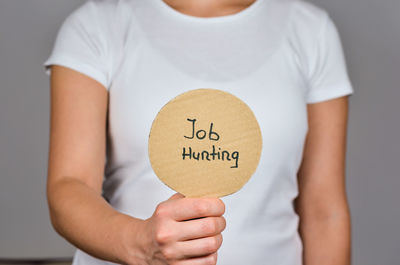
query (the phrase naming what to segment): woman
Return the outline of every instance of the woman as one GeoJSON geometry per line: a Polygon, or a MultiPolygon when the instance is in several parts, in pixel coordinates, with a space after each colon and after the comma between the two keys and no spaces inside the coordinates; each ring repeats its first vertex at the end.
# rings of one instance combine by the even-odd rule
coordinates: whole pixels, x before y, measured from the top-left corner
{"type": "Polygon", "coordinates": [[[87,2],[71,14],[60,29],[52,54],[45,63],[49,74],[51,68],[51,127],[48,178],[48,197],[51,219],[56,231],[78,248],[72,264],[216,264],[229,265],[240,264],[307,265],[319,264],[350,265],[350,218],[345,189],[345,156],[348,97],[353,91],[347,72],[339,36],[334,24],[326,11],[307,2],[295,0],[201,0],[98,0],[87,2]],[[190,199],[174,193],[157,179],[150,166],[147,151],[148,135],[152,121],[163,105],[178,94],[195,88],[214,88],[228,91],[245,101],[257,117],[263,136],[263,150],[258,169],[247,184],[237,193],[221,198],[190,199]]]}

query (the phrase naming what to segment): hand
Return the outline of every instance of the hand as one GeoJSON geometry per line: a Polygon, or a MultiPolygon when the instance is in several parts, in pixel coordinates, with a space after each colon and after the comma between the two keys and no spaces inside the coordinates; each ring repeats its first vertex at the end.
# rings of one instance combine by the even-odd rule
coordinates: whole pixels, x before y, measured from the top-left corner
{"type": "Polygon", "coordinates": [[[220,247],[222,243],[222,237],[221,232],[225,229],[226,225],[225,218],[222,216],[225,211],[225,206],[221,199],[215,198],[185,198],[182,194],[176,193],[166,201],[159,204],[151,217],[145,221],[145,229],[147,234],[150,238],[147,250],[148,264],[155,265],[179,265],[216,264],[217,258],[217,251],[220,247]]]}

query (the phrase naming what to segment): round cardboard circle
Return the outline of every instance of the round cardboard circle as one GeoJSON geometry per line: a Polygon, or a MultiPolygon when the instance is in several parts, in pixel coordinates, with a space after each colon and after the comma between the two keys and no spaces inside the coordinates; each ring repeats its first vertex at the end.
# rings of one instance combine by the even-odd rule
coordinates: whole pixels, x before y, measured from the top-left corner
{"type": "Polygon", "coordinates": [[[242,100],[227,92],[215,89],[207,89],[203,88],[189,91],[179,95],[163,106],[153,122],[149,136],[148,152],[152,168],[161,181],[174,190],[188,197],[222,197],[236,192],[248,181],[255,171],[259,162],[262,146],[262,139],[260,127],[252,111],[242,100]]]}

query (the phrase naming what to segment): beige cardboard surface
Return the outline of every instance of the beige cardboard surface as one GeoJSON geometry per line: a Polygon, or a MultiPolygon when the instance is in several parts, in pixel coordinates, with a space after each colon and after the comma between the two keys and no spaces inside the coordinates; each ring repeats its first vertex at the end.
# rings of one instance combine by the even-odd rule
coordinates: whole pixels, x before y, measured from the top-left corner
{"type": "Polygon", "coordinates": [[[249,179],[255,171],[258,165],[262,147],[262,138],[260,128],[254,114],[246,104],[238,98],[229,93],[215,89],[195,89],[182,94],[173,99],[162,108],[153,122],[149,138],[149,158],[154,171],[161,181],[174,190],[188,197],[220,197],[231,194],[239,190],[249,179]]]}

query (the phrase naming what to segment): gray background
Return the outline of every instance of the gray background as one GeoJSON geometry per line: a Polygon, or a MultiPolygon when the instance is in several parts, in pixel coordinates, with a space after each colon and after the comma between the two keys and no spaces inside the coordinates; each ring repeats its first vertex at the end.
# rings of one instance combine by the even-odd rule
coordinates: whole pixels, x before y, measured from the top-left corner
{"type": "MultiPolygon", "coordinates": [[[[400,121],[399,117],[400,81],[400,0],[311,0],[316,4],[328,10],[339,29],[346,56],[349,73],[356,93],[350,98],[350,108],[347,161],[347,188],[352,215],[353,235],[353,264],[372,265],[400,265],[400,191],[399,167],[400,163],[400,121]]],[[[41,65],[49,55],[57,32],[62,22],[69,13],[81,4],[84,0],[0,0],[0,185],[0,258],[31,258],[70,257],[74,250],[52,230],[49,222],[45,197],[45,189],[49,125],[49,87],[48,78],[41,65]]]]}

